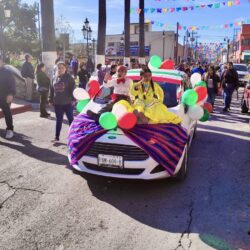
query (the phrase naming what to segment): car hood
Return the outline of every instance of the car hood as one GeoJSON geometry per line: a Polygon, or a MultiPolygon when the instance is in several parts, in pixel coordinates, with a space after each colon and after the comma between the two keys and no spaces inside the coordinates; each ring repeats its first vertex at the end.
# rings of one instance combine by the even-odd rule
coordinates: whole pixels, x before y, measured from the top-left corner
{"type": "Polygon", "coordinates": [[[247,71],[238,71],[236,72],[240,75],[249,75],[249,72],[247,71]]]}

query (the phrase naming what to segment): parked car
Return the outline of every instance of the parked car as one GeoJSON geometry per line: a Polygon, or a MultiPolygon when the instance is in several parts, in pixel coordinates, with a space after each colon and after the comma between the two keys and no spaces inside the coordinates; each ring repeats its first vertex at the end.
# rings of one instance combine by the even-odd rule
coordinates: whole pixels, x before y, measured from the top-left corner
{"type": "Polygon", "coordinates": [[[237,71],[239,79],[239,82],[240,86],[244,87],[248,82],[249,71],[248,70],[247,66],[244,64],[234,64],[234,66],[233,66],[236,71],[237,71]]]}
{"type": "MultiPolygon", "coordinates": [[[[73,167],[76,171],[84,172],[96,175],[129,179],[141,179],[150,180],[171,177],[165,169],[134,142],[126,136],[122,130],[118,128],[117,129],[109,131],[98,139],[92,145],[82,158],[73,167]],[[106,163],[111,157],[113,162],[117,162],[117,164],[113,164],[107,167],[103,167],[100,163],[100,156],[105,157],[106,163]],[[122,159],[124,165],[121,166],[118,158],[122,159]]],[[[158,82],[164,91],[165,97],[164,101],[170,111],[178,115],[183,119],[182,124],[190,138],[186,144],[181,157],[177,165],[174,173],[174,177],[181,180],[185,178],[187,170],[188,158],[188,152],[195,134],[197,122],[190,119],[186,113],[185,108],[181,103],[180,105],[178,98],[184,90],[185,86],[189,84],[186,80],[185,75],[181,72],[175,70],[166,74],[160,74],[163,72],[153,73],[153,80],[158,82]]],[[[82,112],[86,114],[87,110],[91,110],[97,112],[110,100],[112,92],[112,88],[105,88],[103,86],[94,99],[92,99],[82,112]]],[[[131,78],[135,81],[140,79],[140,70],[130,70],[127,76],[131,78]]]]}

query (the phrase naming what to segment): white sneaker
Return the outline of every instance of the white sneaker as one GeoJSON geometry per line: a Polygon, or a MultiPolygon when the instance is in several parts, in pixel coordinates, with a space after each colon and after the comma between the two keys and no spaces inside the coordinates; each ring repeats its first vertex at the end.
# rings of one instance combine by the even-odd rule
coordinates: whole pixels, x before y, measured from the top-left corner
{"type": "Polygon", "coordinates": [[[10,139],[14,137],[14,132],[11,130],[7,130],[6,137],[4,138],[9,139],[10,139]]]}

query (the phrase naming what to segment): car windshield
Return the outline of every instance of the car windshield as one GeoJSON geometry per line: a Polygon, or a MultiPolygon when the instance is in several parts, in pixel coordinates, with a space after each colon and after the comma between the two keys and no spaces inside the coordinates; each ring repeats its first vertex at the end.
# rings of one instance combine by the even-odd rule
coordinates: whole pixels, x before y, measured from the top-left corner
{"type": "Polygon", "coordinates": [[[113,92],[113,88],[102,87],[94,99],[94,103],[95,102],[99,104],[105,104],[109,102],[111,100],[111,96],[113,92]]]}
{"type": "Polygon", "coordinates": [[[237,71],[248,71],[246,66],[244,65],[234,65],[234,69],[237,71]]]}

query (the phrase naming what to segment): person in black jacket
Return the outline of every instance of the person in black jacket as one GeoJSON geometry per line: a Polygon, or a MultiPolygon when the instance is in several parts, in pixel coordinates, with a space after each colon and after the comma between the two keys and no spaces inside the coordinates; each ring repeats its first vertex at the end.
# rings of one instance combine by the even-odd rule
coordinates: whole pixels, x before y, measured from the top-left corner
{"type": "Polygon", "coordinates": [[[3,59],[0,55],[0,110],[1,108],[5,117],[7,128],[6,139],[11,139],[14,135],[13,128],[14,130],[13,124],[13,120],[10,108],[11,103],[16,92],[16,86],[14,77],[11,72],[4,67],[3,59]]]}
{"type": "Polygon", "coordinates": [[[74,100],[73,93],[75,86],[75,82],[71,75],[67,72],[67,68],[64,62],[58,62],[57,67],[58,67],[57,72],[57,77],[53,80],[53,84],[51,85],[50,92],[49,102],[54,105],[55,109],[56,119],[56,127],[55,140],[53,141],[59,141],[60,134],[62,126],[63,118],[65,112],[66,115],[70,126],[73,120],[73,106],[74,100]]]}
{"type": "Polygon", "coordinates": [[[232,97],[232,95],[235,89],[238,89],[239,83],[238,75],[237,71],[233,68],[233,63],[231,62],[229,62],[228,67],[227,69],[226,67],[222,75],[222,85],[224,93],[223,95],[224,97],[224,102],[225,106],[223,110],[225,112],[227,112],[230,108],[232,97]]]}
{"type": "Polygon", "coordinates": [[[77,74],[79,78],[79,86],[80,88],[84,88],[85,90],[88,80],[89,82],[90,75],[85,68],[85,66],[84,62],[81,62],[80,65],[80,69],[77,74]]]}
{"type": "Polygon", "coordinates": [[[208,71],[205,75],[204,80],[205,81],[207,85],[208,97],[207,102],[211,103],[212,105],[213,106],[214,106],[215,100],[215,98],[218,93],[219,86],[220,80],[219,76],[217,75],[213,66],[209,66],[208,71]]]}
{"type": "Polygon", "coordinates": [[[50,87],[50,80],[48,76],[46,75],[45,70],[45,64],[43,63],[41,63],[37,65],[36,72],[36,77],[38,85],[38,91],[40,95],[40,117],[45,118],[46,118],[51,115],[46,111],[46,105],[48,101],[48,95],[50,87]]]}
{"type": "Polygon", "coordinates": [[[26,100],[31,101],[32,101],[33,97],[34,83],[35,76],[34,73],[34,69],[31,63],[31,59],[30,55],[26,55],[25,57],[25,61],[23,65],[22,66],[21,73],[26,82],[26,100]]]}

